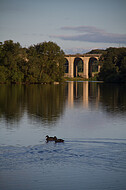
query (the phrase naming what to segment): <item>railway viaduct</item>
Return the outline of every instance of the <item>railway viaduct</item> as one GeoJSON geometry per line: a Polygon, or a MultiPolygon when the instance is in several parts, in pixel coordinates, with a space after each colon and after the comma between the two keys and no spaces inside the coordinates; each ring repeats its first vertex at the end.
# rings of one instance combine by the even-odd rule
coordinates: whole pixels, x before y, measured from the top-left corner
{"type": "MultiPolygon", "coordinates": [[[[102,54],[78,54],[74,55],[65,55],[67,71],[65,74],[66,77],[72,77],[70,78],[77,77],[78,73],[77,68],[77,61],[75,60],[79,59],[77,60],[82,60],[83,68],[83,72],[81,74],[82,77],[87,79],[89,78],[90,62],[91,59],[99,60],[99,59],[102,54]]],[[[100,72],[100,63],[98,66],[98,72],[100,72]]]]}

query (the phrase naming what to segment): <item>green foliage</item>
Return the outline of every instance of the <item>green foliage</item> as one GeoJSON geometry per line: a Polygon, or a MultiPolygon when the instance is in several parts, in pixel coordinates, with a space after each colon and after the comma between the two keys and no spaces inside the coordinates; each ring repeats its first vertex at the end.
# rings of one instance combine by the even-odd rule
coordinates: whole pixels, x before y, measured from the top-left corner
{"type": "Polygon", "coordinates": [[[44,82],[61,81],[63,76],[64,76],[64,53],[57,44],[56,44],[52,42],[45,42],[32,46],[27,49],[26,48],[22,48],[19,43],[15,43],[11,40],[7,41],[5,41],[4,44],[0,43],[0,82],[3,83],[7,82],[16,83],[40,83],[44,82]]]}
{"type": "Polygon", "coordinates": [[[100,61],[102,65],[101,70],[99,74],[99,80],[102,80],[106,82],[126,82],[126,48],[108,48],[102,55],[100,59],[100,61]]]}
{"type": "Polygon", "coordinates": [[[0,83],[6,83],[7,79],[8,79],[9,72],[7,68],[3,66],[0,66],[0,83]]]}
{"type": "Polygon", "coordinates": [[[41,43],[34,46],[35,50],[36,50],[37,56],[39,59],[39,68],[40,66],[39,80],[41,81],[43,77],[44,79],[46,75],[48,75],[48,79],[50,78],[51,81],[60,81],[62,77],[64,74],[64,63],[65,65],[64,53],[57,44],[56,44],[52,42],[43,42],[45,43],[41,43]],[[42,76],[43,75],[45,76],[42,76]]]}
{"type": "Polygon", "coordinates": [[[24,76],[24,75],[21,70],[21,64],[25,62],[24,59],[24,52],[22,48],[19,43],[13,43],[13,41],[9,40],[10,41],[5,41],[3,45],[2,43],[0,46],[0,78],[0,82],[9,82],[16,83],[23,82],[24,76]]]}

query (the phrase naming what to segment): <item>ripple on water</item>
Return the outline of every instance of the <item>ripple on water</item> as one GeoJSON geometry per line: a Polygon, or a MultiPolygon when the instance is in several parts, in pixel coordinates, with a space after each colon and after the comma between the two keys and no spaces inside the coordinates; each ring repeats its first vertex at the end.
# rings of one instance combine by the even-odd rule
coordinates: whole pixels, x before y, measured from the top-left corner
{"type": "Polygon", "coordinates": [[[97,140],[82,140],[67,141],[66,139],[65,143],[61,144],[56,144],[52,142],[39,145],[25,147],[5,146],[1,146],[0,149],[0,168],[4,170],[8,169],[12,169],[20,167],[24,167],[22,166],[27,164],[39,166],[39,165],[44,166],[50,164],[58,164],[62,165],[65,164],[72,165],[77,164],[80,168],[82,164],[86,166],[101,167],[106,170],[119,170],[126,171],[126,142],[119,140],[120,141],[115,140],[111,141],[105,140],[99,140],[95,139],[97,140]]]}

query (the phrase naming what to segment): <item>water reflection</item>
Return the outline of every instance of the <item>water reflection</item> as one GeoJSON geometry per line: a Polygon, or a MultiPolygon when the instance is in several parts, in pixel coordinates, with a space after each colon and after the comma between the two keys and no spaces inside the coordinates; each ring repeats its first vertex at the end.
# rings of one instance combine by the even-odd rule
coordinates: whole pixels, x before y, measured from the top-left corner
{"type": "Polygon", "coordinates": [[[86,109],[91,107],[96,108],[101,108],[107,112],[113,114],[122,112],[126,112],[126,90],[125,85],[110,85],[101,83],[77,82],[69,82],[59,85],[28,85],[30,86],[22,85],[0,85],[0,118],[5,118],[6,121],[9,122],[13,120],[20,121],[25,111],[26,111],[29,117],[32,118],[41,120],[42,122],[46,122],[51,123],[56,121],[63,113],[67,105],[72,108],[78,106],[80,106],[86,109]]]}
{"type": "Polygon", "coordinates": [[[23,114],[26,100],[25,99],[25,88],[23,86],[17,85],[18,86],[12,85],[1,85],[0,88],[0,117],[4,117],[6,120],[7,121],[15,120],[19,121],[23,114]]]}
{"type": "Polygon", "coordinates": [[[100,96],[100,88],[98,83],[90,83],[87,81],[85,82],[72,82],[68,83],[68,105],[72,107],[76,106],[74,105],[79,105],[84,107],[87,108],[92,104],[96,106],[98,106],[98,104],[100,96]]]}
{"type": "Polygon", "coordinates": [[[86,108],[88,108],[92,106],[95,108],[102,106],[102,108],[108,112],[112,112],[113,114],[116,112],[125,112],[126,110],[126,85],[112,84],[108,84],[92,82],[87,82],[87,81],[85,82],[72,82],[68,83],[68,105],[72,107],[77,106],[75,105],[80,105],[86,108]]]}
{"type": "Polygon", "coordinates": [[[55,121],[62,113],[64,109],[65,101],[66,97],[65,96],[65,86],[63,85],[32,85],[28,86],[22,85],[15,85],[11,86],[5,85],[6,86],[2,85],[0,87],[0,117],[4,117],[6,121],[10,122],[11,120],[15,120],[19,121],[21,118],[24,112],[26,111],[29,117],[33,117],[43,121],[48,121],[49,123],[55,121]]]}
{"type": "Polygon", "coordinates": [[[107,112],[116,113],[121,113],[126,111],[126,85],[120,84],[104,84],[100,85],[100,102],[102,102],[102,104],[106,110],[107,112]]]}
{"type": "Polygon", "coordinates": [[[35,85],[27,87],[27,108],[29,116],[36,117],[37,115],[37,118],[42,120],[43,121],[48,121],[49,123],[55,121],[62,113],[64,109],[65,101],[65,89],[64,85],[36,85],[34,86],[35,85]]]}

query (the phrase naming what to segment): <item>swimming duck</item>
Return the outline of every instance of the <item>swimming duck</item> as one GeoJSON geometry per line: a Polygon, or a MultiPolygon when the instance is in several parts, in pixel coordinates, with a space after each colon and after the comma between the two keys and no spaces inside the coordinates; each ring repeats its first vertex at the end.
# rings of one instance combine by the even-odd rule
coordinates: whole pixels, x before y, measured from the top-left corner
{"type": "Polygon", "coordinates": [[[57,140],[57,137],[56,136],[52,137],[49,137],[48,134],[46,137],[46,141],[49,142],[49,141],[53,141],[57,140]]]}
{"type": "Polygon", "coordinates": [[[64,140],[62,139],[57,139],[56,138],[55,143],[61,143],[62,142],[63,144],[64,140]]]}

